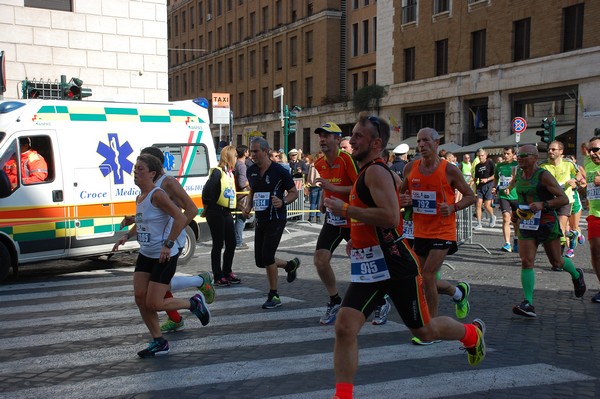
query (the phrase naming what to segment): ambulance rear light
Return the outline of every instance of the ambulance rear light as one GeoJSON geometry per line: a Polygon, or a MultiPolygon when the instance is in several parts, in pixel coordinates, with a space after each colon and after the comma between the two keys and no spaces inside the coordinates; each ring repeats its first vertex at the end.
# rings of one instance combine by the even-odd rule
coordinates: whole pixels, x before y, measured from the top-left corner
{"type": "Polygon", "coordinates": [[[27,104],[17,101],[7,101],[5,102],[0,103],[0,114],[3,114],[11,112],[27,104]]]}
{"type": "Polygon", "coordinates": [[[206,109],[208,109],[209,105],[207,98],[199,97],[192,100],[194,103],[206,109]]]}

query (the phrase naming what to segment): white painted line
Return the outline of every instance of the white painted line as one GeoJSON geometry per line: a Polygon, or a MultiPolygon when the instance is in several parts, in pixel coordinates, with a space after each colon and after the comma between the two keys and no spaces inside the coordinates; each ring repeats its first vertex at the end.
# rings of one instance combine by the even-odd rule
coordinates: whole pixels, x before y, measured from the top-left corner
{"type": "MultiPolygon", "coordinates": [[[[274,359],[268,358],[252,361],[242,361],[207,365],[188,368],[136,374],[110,378],[96,378],[76,383],[55,385],[0,393],[0,399],[16,399],[36,397],[94,399],[107,398],[123,395],[131,395],[161,390],[176,389],[195,386],[221,383],[224,377],[230,382],[289,375],[322,370],[331,370],[333,362],[331,352],[274,359]]],[[[376,364],[396,361],[400,359],[419,359],[455,355],[459,353],[457,342],[446,342],[420,349],[411,344],[386,346],[364,349],[360,353],[360,364],[376,364]]],[[[284,334],[280,331],[273,331],[275,342],[281,342],[284,338],[296,334],[284,334]]],[[[419,393],[429,390],[429,382],[414,390],[419,393]]],[[[226,336],[214,337],[215,342],[229,341],[226,336]]],[[[264,343],[264,332],[256,333],[256,338],[264,343]]],[[[147,362],[160,361],[160,359],[138,359],[147,362]]],[[[434,381],[436,376],[428,376],[428,381],[434,381]]],[[[377,325],[364,330],[376,330],[377,325]]],[[[473,381],[469,376],[465,383],[473,381]]],[[[129,354],[132,359],[137,355],[129,354]]],[[[488,387],[491,382],[486,380],[488,387]]],[[[529,384],[533,380],[528,378],[529,384]]],[[[400,391],[394,391],[395,395],[400,391]]],[[[206,347],[214,350],[211,346],[206,347]]]]}
{"type": "MultiPolygon", "coordinates": [[[[252,333],[223,335],[181,340],[173,340],[169,342],[172,353],[189,353],[198,352],[200,347],[210,351],[221,349],[232,349],[258,345],[264,346],[287,343],[298,343],[329,339],[334,339],[334,326],[317,326],[307,328],[287,329],[283,334],[281,330],[271,330],[252,333]]],[[[0,375],[24,372],[41,372],[52,369],[65,367],[69,368],[107,363],[117,363],[130,360],[139,350],[143,349],[144,343],[133,345],[124,345],[70,353],[39,356],[12,361],[3,362],[0,371],[0,375]]],[[[407,330],[404,326],[389,322],[385,325],[375,326],[368,324],[361,331],[361,336],[365,336],[384,333],[390,333],[407,330]]],[[[245,321],[256,320],[260,321],[260,315],[246,315],[245,321]]],[[[173,334],[165,334],[166,339],[178,336],[173,334]]]]}
{"type": "MultiPolygon", "coordinates": [[[[589,380],[595,380],[596,378],[580,373],[546,364],[531,364],[517,366],[486,369],[474,369],[470,371],[443,373],[365,385],[356,386],[354,392],[355,398],[396,398],[427,399],[462,395],[479,392],[487,392],[512,388],[539,386],[589,380]]],[[[334,395],[335,388],[333,387],[329,390],[313,391],[281,396],[275,396],[265,399],[306,399],[327,398],[334,395]]]]}
{"type": "MultiPolygon", "coordinates": [[[[19,306],[15,306],[4,308],[0,308],[0,316],[14,314],[25,314],[34,312],[53,311],[77,310],[107,306],[123,305],[130,306],[135,306],[133,294],[129,296],[116,296],[108,298],[93,298],[83,301],[82,300],[74,301],[50,303],[38,303],[19,306]]],[[[221,291],[238,289],[237,293],[254,293],[258,290],[244,287],[238,288],[229,288],[217,291],[217,297],[221,291]]],[[[209,305],[212,310],[213,306],[217,309],[223,307],[217,299],[214,305],[209,305]]],[[[240,300],[240,302],[246,301],[246,306],[257,306],[249,299],[247,300],[240,300]]],[[[285,297],[287,302],[299,302],[301,300],[285,297]]],[[[190,294],[181,293],[185,295],[179,295],[175,293],[175,297],[185,297],[190,294]]],[[[241,305],[236,305],[236,307],[245,307],[241,305]]],[[[260,305],[265,301],[262,298],[260,305]]]]}
{"type": "MultiPolygon", "coordinates": [[[[46,333],[15,337],[10,338],[4,337],[0,341],[0,350],[32,347],[56,344],[59,343],[92,340],[114,336],[123,335],[125,330],[128,335],[133,334],[143,334],[148,332],[140,317],[138,320],[128,323],[126,329],[122,326],[99,328],[80,330],[75,330],[67,333],[63,332],[55,333],[46,333]]],[[[260,298],[249,298],[232,301],[224,301],[214,304],[208,305],[210,310],[241,308],[251,306],[258,308],[264,303],[264,299],[260,298]]],[[[252,322],[261,321],[261,318],[266,316],[265,321],[268,319],[268,314],[282,313],[278,310],[271,310],[258,314],[245,314],[241,316],[245,322],[252,322]]],[[[231,324],[228,320],[228,316],[223,317],[211,317],[211,322],[208,327],[231,324]]],[[[188,313],[187,321],[192,321],[188,328],[199,323],[194,316],[188,313]]],[[[297,302],[303,301],[292,298],[281,296],[282,303],[297,302]]],[[[289,312],[299,312],[303,318],[310,317],[304,312],[307,310],[302,309],[289,312]]],[[[93,313],[93,320],[98,320],[97,313],[93,313]]],[[[311,317],[316,315],[311,311],[311,317]]]]}

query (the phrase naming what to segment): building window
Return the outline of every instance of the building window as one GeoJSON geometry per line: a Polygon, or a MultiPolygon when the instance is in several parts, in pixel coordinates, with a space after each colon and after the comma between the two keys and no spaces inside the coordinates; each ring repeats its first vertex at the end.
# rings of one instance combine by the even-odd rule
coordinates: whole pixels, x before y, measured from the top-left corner
{"type": "Polygon", "coordinates": [[[311,128],[303,128],[303,153],[308,154],[312,153],[311,146],[311,139],[312,135],[311,128]]]}
{"type": "Polygon", "coordinates": [[[234,69],[233,62],[233,58],[229,58],[227,61],[228,65],[227,71],[228,75],[228,83],[233,83],[234,77],[233,79],[234,69]]]}
{"type": "Polygon", "coordinates": [[[179,28],[178,17],[176,14],[173,19],[174,23],[174,32],[175,36],[178,36],[179,34],[179,28]]]}
{"type": "Polygon", "coordinates": [[[199,70],[199,90],[202,91],[205,89],[205,84],[204,73],[204,69],[202,66],[199,70]]]}
{"type": "Polygon", "coordinates": [[[359,31],[357,22],[356,23],[352,25],[352,54],[353,58],[358,56],[359,46],[359,36],[358,31],[359,31]]]}
{"type": "Polygon", "coordinates": [[[297,102],[297,81],[295,80],[290,82],[290,96],[289,96],[291,105],[292,104],[296,104],[297,102]]]}
{"type": "Polygon", "coordinates": [[[485,67],[486,63],[486,30],[481,30],[472,33],[472,69],[476,69],[480,68],[485,67]]]}
{"type": "Polygon", "coordinates": [[[207,75],[208,87],[209,89],[213,89],[214,75],[214,68],[213,64],[210,64],[208,67],[208,77],[207,75]]]}
{"type": "Polygon", "coordinates": [[[183,93],[184,97],[187,96],[188,92],[187,75],[185,72],[183,75],[183,93]]]}
{"type": "Polygon", "coordinates": [[[222,87],[223,83],[223,65],[222,61],[219,61],[217,64],[217,87],[222,87]]]}
{"type": "Polygon", "coordinates": [[[256,52],[257,51],[253,50],[251,51],[250,52],[250,77],[253,78],[256,76],[256,52]]]}
{"type": "Polygon", "coordinates": [[[238,95],[237,113],[238,117],[245,116],[244,109],[244,93],[242,92],[241,91],[238,95]]]}
{"type": "Polygon", "coordinates": [[[251,106],[250,113],[252,115],[256,115],[257,112],[256,111],[257,100],[256,96],[257,96],[256,90],[251,90],[250,93],[250,108],[251,106]]]}
{"type": "Polygon", "coordinates": [[[450,0],[434,0],[434,14],[438,14],[444,12],[449,12],[450,8],[450,0]]]}
{"type": "Polygon", "coordinates": [[[305,33],[306,56],[306,62],[308,63],[312,62],[313,58],[313,31],[309,31],[305,33]]]}
{"type": "Polygon", "coordinates": [[[527,18],[517,21],[513,22],[513,61],[518,61],[528,59],[530,58],[530,33],[531,19],[527,18]]]}
{"type": "Polygon", "coordinates": [[[262,90],[262,113],[264,114],[271,113],[272,109],[271,110],[270,104],[271,96],[269,96],[269,91],[268,87],[263,87],[262,90]]]}
{"type": "Polygon", "coordinates": [[[199,1],[198,6],[198,23],[199,25],[203,24],[204,15],[203,5],[202,1],[199,1]]]}
{"type": "Polygon", "coordinates": [[[217,16],[223,15],[222,14],[223,9],[222,4],[222,0],[216,0],[217,8],[217,16]]]}
{"type": "Polygon", "coordinates": [[[222,40],[222,29],[223,28],[219,27],[217,29],[217,50],[222,48],[223,41],[222,40]]]}
{"type": "Polygon", "coordinates": [[[356,93],[359,88],[358,75],[358,73],[353,73],[352,76],[352,92],[355,93],[356,93]]]}
{"type": "Polygon", "coordinates": [[[368,54],[369,50],[369,21],[364,19],[363,24],[362,40],[363,44],[363,54],[368,54]]]}
{"type": "Polygon", "coordinates": [[[436,52],[435,57],[436,57],[435,70],[435,75],[438,76],[444,75],[448,73],[448,39],[443,39],[445,40],[435,41],[436,52]]]}
{"type": "Polygon", "coordinates": [[[404,81],[411,81],[415,80],[415,49],[414,47],[408,48],[404,50],[404,81]]]}
{"type": "Polygon", "coordinates": [[[228,22],[230,23],[227,23],[227,46],[230,46],[233,42],[233,29],[232,22],[228,22]]]}
{"type": "Polygon", "coordinates": [[[282,2],[283,1],[279,0],[277,1],[276,2],[276,22],[277,26],[279,26],[283,24],[283,17],[282,2]]]}
{"type": "Polygon", "coordinates": [[[295,22],[298,18],[298,14],[297,5],[298,0],[291,0],[291,22],[295,22]]]}
{"type": "Polygon", "coordinates": [[[251,13],[250,14],[250,36],[252,37],[256,36],[257,31],[256,22],[256,14],[257,13],[253,12],[251,13]]]}
{"type": "Polygon", "coordinates": [[[275,43],[276,55],[276,69],[278,70],[282,70],[283,62],[283,56],[282,51],[283,53],[282,43],[283,42],[279,41],[275,43]]]}
{"type": "Polygon", "coordinates": [[[73,7],[72,0],[24,0],[24,6],[26,7],[48,9],[52,10],[65,11],[73,11],[73,7]]]}
{"type": "Polygon", "coordinates": [[[307,16],[312,16],[314,11],[313,4],[312,0],[308,0],[307,7],[307,16]]]}
{"type": "Polygon", "coordinates": [[[290,66],[294,67],[297,66],[297,37],[295,36],[290,38],[290,66]]]}
{"type": "Polygon", "coordinates": [[[182,44],[182,49],[183,61],[184,63],[187,62],[187,44],[185,43],[182,44]]]}
{"type": "Polygon", "coordinates": [[[190,55],[191,59],[195,59],[196,57],[197,51],[196,53],[195,41],[193,38],[190,42],[190,55]]]}
{"type": "Polygon", "coordinates": [[[377,84],[377,78],[376,69],[373,69],[372,74],[372,78],[373,84],[377,84]]]}
{"type": "Polygon", "coordinates": [[[244,18],[242,17],[241,16],[238,20],[238,41],[242,42],[245,38],[244,33],[244,18]]]}
{"type": "Polygon", "coordinates": [[[227,0],[227,11],[232,11],[232,0],[227,0]]]}
{"type": "Polygon", "coordinates": [[[377,49],[377,17],[374,17],[373,20],[373,51],[375,52],[377,49]]]}
{"type": "Polygon", "coordinates": [[[313,79],[314,78],[310,77],[305,79],[305,83],[306,101],[306,106],[308,107],[312,107],[313,95],[313,79]]]}
{"type": "Polygon", "coordinates": [[[572,51],[572,50],[581,49],[583,45],[583,28],[584,8],[584,4],[582,3],[573,6],[564,8],[563,17],[563,52],[572,51]]]}
{"type": "Polygon", "coordinates": [[[190,28],[192,31],[195,27],[195,23],[194,16],[195,16],[194,11],[194,7],[190,7],[190,28]]]}
{"type": "Polygon", "coordinates": [[[402,23],[405,24],[415,22],[417,21],[417,10],[418,4],[417,0],[403,0],[402,15],[402,23]]]}
{"type": "Polygon", "coordinates": [[[405,119],[405,123],[403,128],[404,132],[408,132],[409,136],[404,135],[404,139],[411,136],[416,136],[418,132],[422,127],[427,126],[433,128],[440,133],[445,131],[445,113],[443,109],[441,110],[435,110],[424,112],[406,113],[405,119]]]}
{"type": "MultiPolygon", "coordinates": [[[[213,12],[213,0],[207,0],[207,14],[212,14],[213,12]]],[[[209,20],[208,18],[207,16],[207,20],[209,20]]]]}
{"type": "Polygon", "coordinates": [[[245,65],[244,58],[244,54],[240,54],[239,56],[238,54],[238,80],[243,80],[244,78],[245,65]]]}
{"type": "Polygon", "coordinates": [[[180,80],[179,76],[176,76],[175,79],[174,96],[177,100],[179,97],[179,88],[180,80]]]}
{"type": "Polygon", "coordinates": [[[266,75],[269,71],[269,50],[268,46],[264,46],[262,49],[262,73],[266,75]]]}
{"type": "Polygon", "coordinates": [[[365,87],[369,85],[369,75],[368,71],[363,71],[362,73],[363,85],[361,86],[365,87]]]}
{"type": "Polygon", "coordinates": [[[208,32],[207,43],[207,48],[208,52],[211,52],[213,48],[213,32],[211,31],[208,32]]]}
{"type": "Polygon", "coordinates": [[[187,18],[186,11],[182,11],[181,17],[182,25],[182,32],[186,32],[186,24],[187,18]]]}
{"type": "Polygon", "coordinates": [[[268,31],[270,25],[269,24],[269,17],[268,6],[266,6],[262,8],[262,31],[263,33],[268,31]]]}

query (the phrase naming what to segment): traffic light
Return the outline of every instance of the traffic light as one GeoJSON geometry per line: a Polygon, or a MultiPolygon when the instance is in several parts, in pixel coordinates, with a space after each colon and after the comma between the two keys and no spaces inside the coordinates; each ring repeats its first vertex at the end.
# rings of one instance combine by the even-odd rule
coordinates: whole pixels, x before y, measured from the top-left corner
{"type": "Polygon", "coordinates": [[[548,144],[554,141],[555,125],[556,124],[555,120],[549,121],[548,118],[544,118],[540,126],[543,130],[536,131],[536,135],[540,136],[542,142],[548,144]]]}
{"type": "Polygon", "coordinates": [[[72,78],[69,82],[63,85],[63,90],[62,94],[64,99],[69,100],[80,100],[84,98],[92,95],[92,89],[82,87],[83,83],[81,79],[76,78],[72,78]]]}
{"type": "Polygon", "coordinates": [[[296,108],[295,106],[293,109],[288,111],[287,128],[287,133],[288,135],[293,134],[295,134],[297,130],[297,113],[295,112],[296,108]]]}

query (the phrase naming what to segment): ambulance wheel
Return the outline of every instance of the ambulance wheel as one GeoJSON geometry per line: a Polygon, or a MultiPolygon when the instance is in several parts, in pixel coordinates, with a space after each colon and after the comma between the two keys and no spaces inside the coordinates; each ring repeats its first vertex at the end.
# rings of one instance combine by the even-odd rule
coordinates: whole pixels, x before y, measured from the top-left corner
{"type": "Polygon", "coordinates": [[[197,242],[196,236],[193,230],[190,226],[186,226],[185,230],[186,236],[185,243],[180,256],[177,263],[182,265],[188,263],[193,256],[195,251],[196,245],[196,240],[197,242]]]}
{"type": "Polygon", "coordinates": [[[12,261],[10,253],[8,249],[4,244],[0,242],[0,281],[3,281],[8,275],[12,261]]]}

